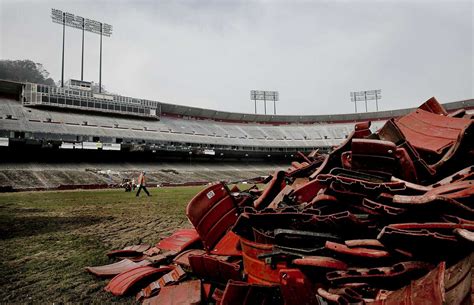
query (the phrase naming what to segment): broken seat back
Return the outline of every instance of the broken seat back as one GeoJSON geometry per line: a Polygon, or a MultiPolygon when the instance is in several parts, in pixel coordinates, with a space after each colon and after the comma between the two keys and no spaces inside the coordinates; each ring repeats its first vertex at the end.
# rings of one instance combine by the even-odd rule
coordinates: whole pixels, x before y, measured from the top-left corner
{"type": "Polygon", "coordinates": [[[218,182],[209,186],[196,195],[189,203],[186,209],[186,214],[191,223],[193,224],[201,239],[205,250],[210,252],[219,241],[236,221],[238,217],[238,212],[234,200],[225,184],[221,182],[218,182]]]}

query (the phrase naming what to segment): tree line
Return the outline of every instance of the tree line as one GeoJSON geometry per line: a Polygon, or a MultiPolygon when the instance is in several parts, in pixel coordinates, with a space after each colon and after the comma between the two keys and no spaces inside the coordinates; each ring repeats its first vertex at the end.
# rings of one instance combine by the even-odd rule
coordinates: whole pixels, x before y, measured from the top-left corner
{"type": "Polygon", "coordinates": [[[23,82],[28,82],[47,85],[50,86],[56,86],[55,82],[50,76],[50,74],[44,67],[41,63],[36,63],[30,60],[0,60],[0,79],[7,80],[23,82]]]}

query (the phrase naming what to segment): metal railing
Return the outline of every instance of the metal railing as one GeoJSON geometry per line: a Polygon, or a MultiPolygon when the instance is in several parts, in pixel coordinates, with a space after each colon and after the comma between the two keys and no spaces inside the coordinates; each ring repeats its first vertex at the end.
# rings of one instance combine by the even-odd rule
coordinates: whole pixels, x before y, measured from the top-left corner
{"type": "Polygon", "coordinates": [[[138,99],[116,95],[98,94],[89,91],[70,88],[61,88],[36,84],[27,83],[24,88],[22,102],[24,106],[36,106],[40,105],[47,106],[52,106],[62,108],[72,108],[82,110],[95,111],[152,118],[160,118],[160,106],[159,102],[138,99]]]}

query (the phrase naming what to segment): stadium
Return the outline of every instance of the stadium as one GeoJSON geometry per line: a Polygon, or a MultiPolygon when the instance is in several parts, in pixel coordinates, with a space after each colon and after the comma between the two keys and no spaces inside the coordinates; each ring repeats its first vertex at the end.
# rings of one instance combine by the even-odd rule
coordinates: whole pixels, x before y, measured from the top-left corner
{"type": "MultiPolygon", "coordinates": [[[[298,151],[306,154],[314,150],[329,152],[331,148],[338,145],[353,131],[355,122],[371,121],[371,128],[374,132],[389,118],[403,116],[413,109],[351,114],[294,116],[235,113],[175,105],[132,97],[97,93],[92,91],[90,83],[70,79],[64,89],[42,85],[1,80],[0,85],[1,103],[0,148],[5,159],[2,185],[16,188],[49,187],[64,185],[104,184],[101,180],[84,171],[73,178],[64,180],[56,178],[61,172],[53,171],[43,180],[52,181],[46,185],[29,173],[27,180],[34,180],[22,185],[7,169],[29,161],[32,155],[46,164],[53,162],[78,162],[110,163],[102,167],[115,169],[113,162],[148,162],[152,169],[169,169],[169,166],[156,166],[160,163],[172,162],[175,169],[184,166],[191,172],[202,163],[212,167],[213,160],[223,165],[230,164],[230,168],[224,169],[222,179],[243,179],[268,174],[270,164],[279,164],[284,167],[297,158],[298,151]],[[239,171],[231,164],[242,162],[239,171]],[[254,170],[245,171],[249,163],[254,170]]],[[[464,108],[469,114],[474,108],[474,99],[443,104],[450,113],[464,108]]],[[[190,174],[184,182],[209,182],[212,178],[190,174]]],[[[176,182],[171,176],[154,177],[157,184],[176,182]]],[[[114,181],[119,182],[119,174],[114,181]]],[[[42,165],[46,171],[48,166],[42,165]]]]}
{"type": "Polygon", "coordinates": [[[15,304],[270,305],[469,305],[474,303],[474,123],[472,19],[473,4],[463,1],[205,1],[50,1],[24,2],[5,0],[0,5],[0,263],[0,304],[15,304]]]}

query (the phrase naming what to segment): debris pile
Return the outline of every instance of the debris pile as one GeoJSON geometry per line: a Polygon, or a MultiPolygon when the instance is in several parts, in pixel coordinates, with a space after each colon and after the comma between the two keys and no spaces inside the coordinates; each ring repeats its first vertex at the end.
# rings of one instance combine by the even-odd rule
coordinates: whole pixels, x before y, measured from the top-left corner
{"type": "Polygon", "coordinates": [[[370,129],[370,122],[357,123],[352,134],[327,156],[316,151],[308,155],[300,154],[301,162],[293,162],[289,170],[276,172],[265,181],[266,187],[261,191],[256,187],[241,191],[235,185],[231,190],[223,183],[212,184],[195,196],[188,205],[185,213],[195,229],[180,229],[153,247],[142,245],[111,252],[108,256],[126,258],[111,265],[86,268],[96,276],[114,276],[105,289],[115,295],[137,292],[136,299],[146,304],[219,304],[223,305],[262,304],[308,305],[325,304],[471,304],[472,269],[474,242],[474,120],[463,111],[449,114],[433,97],[407,116],[388,120],[382,128],[373,134],[370,129]]]}

